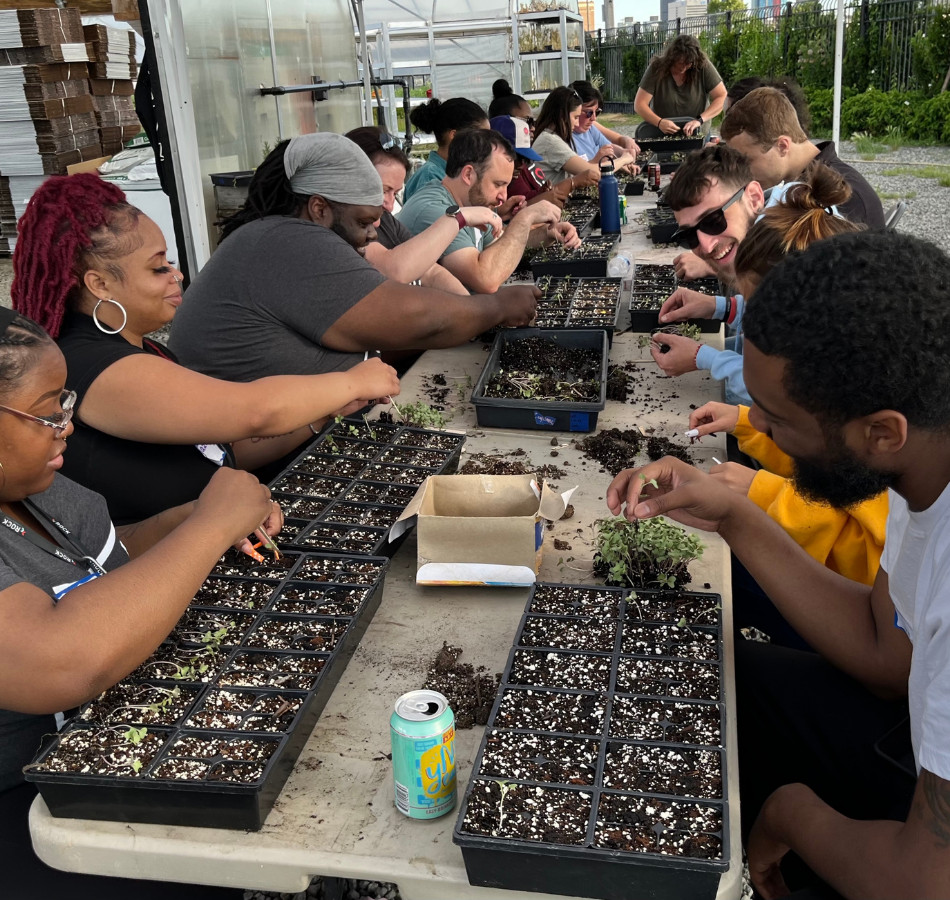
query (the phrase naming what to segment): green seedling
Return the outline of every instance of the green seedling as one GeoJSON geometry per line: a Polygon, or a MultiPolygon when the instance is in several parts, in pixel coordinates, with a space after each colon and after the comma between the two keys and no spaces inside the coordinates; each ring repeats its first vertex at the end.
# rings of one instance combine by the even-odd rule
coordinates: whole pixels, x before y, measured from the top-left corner
{"type": "Polygon", "coordinates": [[[667,589],[676,589],[689,582],[688,564],[702,556],[704,548],[699,538],[686,532],[683,528],[663,519],[646,519],[631,522],[619,516],[597,521],[595,572],[606,576],[608,583],[624,586],[642,587],[654,585],[667,589]]]}

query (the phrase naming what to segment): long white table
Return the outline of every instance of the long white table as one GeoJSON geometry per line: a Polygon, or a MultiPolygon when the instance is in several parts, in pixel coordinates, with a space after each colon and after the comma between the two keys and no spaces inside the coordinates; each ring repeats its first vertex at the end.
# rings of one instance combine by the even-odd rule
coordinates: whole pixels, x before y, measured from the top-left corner
{"type": "MultiPolygon", "coordinates": [[[[249,832],[52,818],[40,797],[31,808],[30,824],[36,851],[49,865],[72,871],[292,892],[303,890],[315,874],[397,882],[404,900],[545,900],[545,896],[469,886],[460,850],[451,841],[455,813],[428,822],[406,819],[394,807],[388,723],[393,701],[402,693],[420,687],[425,670],[443,641],[463,648],[462,661],[501,672],[528,594],[527,589],[421,588],[414,583],[416,546],[412,535],[393,558],[380,606],[261,831],[249,832]]],[[[591,565],[594,521],[609,514],[603,501],[610,476],[573,446],[581,436],[557,432],[558,447],[552,446],[552,432],[478,429],[468,397],[487,357],[481,342],[462,347],[426,353],[403,379],[400,400],[424,399],[433,374],[446,373],[450,387],[448,427],[468,432],[462,463],[471,452],[504,453],[522,449],[531,465],[556,464],[568,474],[556,480],[561,490],[576,485],[574,517],[546,532],[546,549],[539,580],[594,583],[591,565]],[[568,542],[571,551],[554,551],[554,538],[568,542]]],[[[626,404],[609,401],[597,428],[637,427],[682,440],[690,407],[721,396],[717,384],[698,371],[674,380],[664,378],[630,333],[615,337],[611,361],[638,360],[636,391],[626,404]]],[[[716,535],[702,534],[707,552],[691,569],[697,589],[707,583],[723,596],[726,649],[724,680],[727,707],[734,708],[728,548],[716,535]]],[[[741,864],[738,805],[731,807],[730,868],[720,881],[719,898],[739,897],[741,864]]],[[[456,746],[460,797],[464,791],[483,728],[458,732],[456,746]]],[[[727,714],[729,796],[738,798],[735,717],[727,714]]],[[[634,227],[623,238],[639,257],[668,262],[669,248],[640,252],[634,227]]],[[[697,460],[723,451],[723,442],[705,440],[697,460]]]]}

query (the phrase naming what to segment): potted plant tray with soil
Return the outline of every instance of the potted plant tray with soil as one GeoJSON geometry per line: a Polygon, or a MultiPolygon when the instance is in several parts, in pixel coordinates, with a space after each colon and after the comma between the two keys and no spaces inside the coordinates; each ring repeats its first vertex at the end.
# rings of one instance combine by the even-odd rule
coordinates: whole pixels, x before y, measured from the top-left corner
{"type": "Polygon", "coordinates": [[[729,863],[729,804],[725,764],[725,728],[721,673],[723,655],[721,608],[718,595],[540,583],[535,586],[518,629],[452,836],[461,849],[471,885],[615,900],[713,900],[729,863]]]}
{"type": "Polygon", "coordinates": [[[379,604],[388,558],[290,552],[259,562],[230,550],[213,570],[166,641],[128,677],[85,706],[46,742],[26,772],[26,779],[35,782],[53,816],[255,830],[260,828],[379,604]]]}
{"type": "Polygon", "coordinates": [[[596,235],[585,238],[581,246],[575,250],[569,250],[559,243],[539,248],[531,258],[531,269],[535,279],[543,275],[569,275],[577,277],[605,277],[607,273],[607,260],[620,238],[616,235],[596,235]]]}
{"type": "Polygon", "coordinates": [[[612,344],[613,333],[619,319],[621,292],[621,280],[617,278],[577,278],[569,276],[542,276],[536,286],[541,290],[534,327],[544,330],[552,328],[569,328],[573,330],[604,330],[608,336],[608,342],[612,344]]]}
{"type": "Polygon", "coordinates": [[[388,542],[389,529],[429,475],[452,474],[457,470],[465,434],[353,419],[342,419],[329,425],[270,485],[285,514],[285,527],[276,539],[281,548],[392,556],[402,541],[388,542]]]}
{"type": "Polygon", "coordinates": [[[663,208],[661,209],[648,209],[644,211],[647,227],[648,236],[652,242],[658,244],[671,242],[678,226],[672,210],[663,208]]]}
{"type": "MultiPolygon", "coordinates": [[[[676,288],[680,286],[676,278],[674,267],[670,265],[635,263],[633,284],[628,305],[630,316],[630,330],[635,333],[648,333],[657,329],[660,325],[658,318],[662,304],[676,288]]],[[[722,325],[719,320],[697,318],[687,320],[688,324],[698,327],[702,333],[717,333],[722,325]]],[[[682,285],[691,289],[712,294],[718,293],[718,279],[703,279],[699,282],[694,282],[682,285]],[[714,291],[707,290],[711,281],[715,286],[714,291]]]]}
{"type": "Polygon", "coordinates": [[[498,332],[484,369],[473,391],[472,399],[479,426],[585,432],[595,429],[599,412],[605,408],[608,360],[608,344],[606,334],[600,330],[589,331],[521,329],[512,329],[498,332]]]}

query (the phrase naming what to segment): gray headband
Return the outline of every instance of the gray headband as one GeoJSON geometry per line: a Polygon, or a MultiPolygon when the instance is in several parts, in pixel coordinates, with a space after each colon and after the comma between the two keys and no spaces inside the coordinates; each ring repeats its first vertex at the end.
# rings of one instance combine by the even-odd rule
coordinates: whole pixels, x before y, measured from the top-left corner
{"type": "Polygon", "coordinates": [[[335,202],[354,205],[381,206],[383,199],[382,183],[373,163],[359,146],[342,135],[330,132],[301,135],[290,140],[284,155],[284,170],[294,193],[308,196],[317,195],[335,202]]]}

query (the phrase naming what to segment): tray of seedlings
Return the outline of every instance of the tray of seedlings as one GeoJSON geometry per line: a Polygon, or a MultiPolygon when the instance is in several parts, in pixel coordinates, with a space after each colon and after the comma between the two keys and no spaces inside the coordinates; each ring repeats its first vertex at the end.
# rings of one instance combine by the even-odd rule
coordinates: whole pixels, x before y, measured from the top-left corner
{"type": "Polygon", "coordinates": [[[214,568],[169,636],[152,655],[125,679],[80,709],[55,736],[49,738],[26,771],[54,816],[252,830],[259,830],[379,604],[388,558],[287,552],[259,562],[230,550],[214,568]]]}
{"type": "Polygon", "coordinates": [[[541,291],[534,326],[543,330],[553,328],[584,330],[594,329],[606,331],[610,344],[620,313],[621,280],[617,278],[577,278],[570,276],[541,276],[536,285],[541,291]]]}
{"type": "MultiPolygon", "coordinates": [[[[627,172],[615,173],[622,193],[627,196],[638,196],[644,194],[645,182],[641,172],[640,176],[627,172]]],[[[646,162],[642,163],[637,163],[644,171],[646,162]]]]}
{"type": "Polygon", "coordinates": [[[531,258],[531,268],[535,279],[543,275],[569,275],[577,277],[606,277],[607,259],[619,240],[619,235],[596,235],[586,237],[580,247],[575,250],[569,250],[558,243],[539,248],[531,258]]]}
{"type": "MultiPolygon", "coordinates": [[[[631,294],[628,305],[630,314],[630,330],[635,333],[651,333],[660,327],[658,316],[663,303],[678,286],[673,265],[635,263],[631,294]]],[[[718,333],[721,323],[718,319],[687,319],[687,325],[699,328],[702,333],[718,333]]],[[[694,283],[689,283],[687,287],[694,289],[694,283]]]]}
{"type": "Polygon", "coordinates": [[[725,765],[725,712],[721,674],[723,655],[721,608],[718,595],[541,583],[535,586],[518,629],[456,823],[452,839],[460,846],[471,885],[612,900],[713,900],[729,863],[729,804],[725,765]]]}
{"type": "Polygon", "coordinates": [[[671,242],[678,226],[672,211],[666,208],[646,209],[644,215],[646,220],[648,236],[652,242],[658,244],[671,242]]]}
{"type": "Polygon", "coordinates": [[[388,542],[389,529],[429,475],[450,474],[457,470],[465,435],[357,419],[344,419],[333,423],[270,484],[288,519],[277,540],[281,548],[392,556],[402,541],[388,542]]]}
{"type": "Polygon", "coordinates": [[[485,366],[471,396],[479,426],[541,430],[587,432],[595,429],[599,413],[605,407],[608,360],[608,340],[604,330],[511,329],[497,333],[485,366]]]}
{"type": "Polygon", "coordinates": [[[660,137],[636,139],[641,152],[662,153],[679,152],[688,153],[703,146],[703,135],[691,137],[680,131],[672,135],[664,135],[660,137]]]}
{"type": "Polygon", "coordinates": [[[676,171],[685,160],[689,151],[677,150],[668,150],[667,149],[654,151],[651,156],[650,163],[659,165],[661,174],[670,174],[676,171]]]}
{"type": "Polygon", "coordinates": [[[567,221],[574,225],[579,234],[588,234],[592,228],[594,220],[599,213],[599,205],[597,200],[585,195],[569,198],[562,211],[562,220],[567,221]]]}

